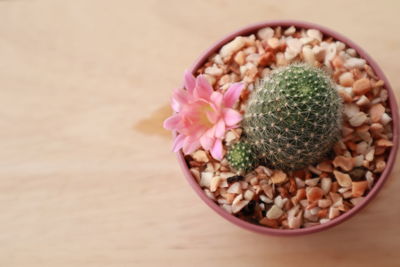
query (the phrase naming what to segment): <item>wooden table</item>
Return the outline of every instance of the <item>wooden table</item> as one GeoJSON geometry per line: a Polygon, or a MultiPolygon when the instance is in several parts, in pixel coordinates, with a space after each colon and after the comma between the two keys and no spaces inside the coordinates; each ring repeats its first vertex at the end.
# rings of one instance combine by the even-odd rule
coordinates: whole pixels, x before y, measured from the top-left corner
{"type": "Polygon", "coordinates": [[[172,89],[180,84],[183,72],[203,50],[223,35],[247,24],[267,19],[301,19],[325,25],[350,37],[373,56],[387,75],[399,98],[400,92],[399,64],[400,60],[400,1],[253,1],[104,1],[1,0],[0,6],[0,266],[230,266],[400,266],[400,196],[399,163],[375,201],[353,219],[326,232],[295,238],[266,237],[242,230],[222,219],[200,201],[185,181],[174,156],[170,151],[171,137],[160,125],[170,113],[168,105],[172,89]]]}

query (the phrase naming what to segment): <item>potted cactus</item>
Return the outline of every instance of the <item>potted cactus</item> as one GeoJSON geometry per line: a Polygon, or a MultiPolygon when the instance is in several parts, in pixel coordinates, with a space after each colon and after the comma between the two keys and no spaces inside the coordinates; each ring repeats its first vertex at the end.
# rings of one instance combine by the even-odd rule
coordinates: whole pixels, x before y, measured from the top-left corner
{"type": "Polygon", "coordinates": [[[226,219],[247,229],[266,234],[295,235],[319,231],[330,227],[352,216],[370,201],[383,184],[391,170],[398,145],[398,123],[397,107],[388,81],[373,60],[355,44],[336,33],[317,25],[291,21],[276,21],[252,25],[228,36],[209,49],[185,75],[183,88],[175,91],[171,103],[175,114],[165,121],[164,127],[173,131],[175,137],[173,149],[177,154],[184,173],[192,187],[207,204],[226,219]]]}

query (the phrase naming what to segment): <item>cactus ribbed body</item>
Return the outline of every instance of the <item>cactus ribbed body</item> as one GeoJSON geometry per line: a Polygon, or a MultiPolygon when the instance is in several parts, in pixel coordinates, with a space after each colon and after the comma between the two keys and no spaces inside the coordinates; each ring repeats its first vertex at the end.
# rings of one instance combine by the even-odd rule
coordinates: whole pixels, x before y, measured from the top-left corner
{"type": "Polygon", "coordinates": [[[254,166],[257,159],[252,149],[252,146],[242,141],[240,141],[230,147],[227,155],[227,159],[231,167],[239,171],[245,171],[249,170],[254,166]]]}
{"type": "Polygon", "coordinates": [[[306,64],[295,64],[275,70],[259,85],[252,94],[248,104],[243,123],[243,127],[247,136],[247,140],[260,158],[264,158],[273,167],[285,170],[298,169],[317,162],[329,151],[340,136],[342,117],[342,108],[341,100],[331,80],[324,71],[306,64]]]}

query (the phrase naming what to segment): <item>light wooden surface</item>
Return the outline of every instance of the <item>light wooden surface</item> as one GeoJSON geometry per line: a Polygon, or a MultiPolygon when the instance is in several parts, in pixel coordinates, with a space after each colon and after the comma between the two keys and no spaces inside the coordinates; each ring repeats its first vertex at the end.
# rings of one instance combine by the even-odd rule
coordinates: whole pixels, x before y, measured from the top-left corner
{"type": "Polygon", "coordinates": [[[210,1],[87,1],[1,0],[0,5],[0,266],[231,266],[400,266],[400,195],[399,164],[374,202],[353,219],[326,232],[295,238],[266,237],[242,230],[222,219],[200,201],[186,182],[170,149],[170,134],[161,128],[161,123],[170,113],[168,105],[172,89],[180,84],[183,72],[202,51],[225,34],[245,25],[267,19],[301,19],[325,25],[350,37],[373,56],[387,75],[399,98],[400,26],[399,1],[230,1],[226,0],[210,1]]]}

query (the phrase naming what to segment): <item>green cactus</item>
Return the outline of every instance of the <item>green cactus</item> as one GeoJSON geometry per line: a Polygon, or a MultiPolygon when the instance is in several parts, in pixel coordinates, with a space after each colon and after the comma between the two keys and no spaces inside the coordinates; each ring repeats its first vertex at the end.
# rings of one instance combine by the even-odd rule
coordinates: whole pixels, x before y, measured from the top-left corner
{"type": "Polygon", "coordinates": [[[324,71],[306,64],[297,63],[273,71],[269,77],[262,81],[250,97],[244,119],[243,126],[247,139],[259,157],[270,163],[272,167],[287,170],[299,169],[317,162],[329,151],[340,136],[340,132],[342,120],[342,103],[332,82],[329,77],[324,71]]]}
{"type": "Polygon", "coordinates": [[[247,171],[254,167],[257,159],[253,152],[252,147],[251,145],[245,142],[241,141],[239,141],[239,142],[231,146],[228,151],[227,155],[227,159],[231,167],[239,171],[247,171]]]}

